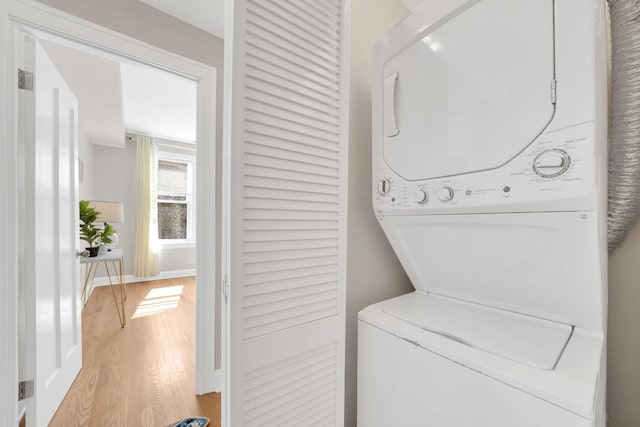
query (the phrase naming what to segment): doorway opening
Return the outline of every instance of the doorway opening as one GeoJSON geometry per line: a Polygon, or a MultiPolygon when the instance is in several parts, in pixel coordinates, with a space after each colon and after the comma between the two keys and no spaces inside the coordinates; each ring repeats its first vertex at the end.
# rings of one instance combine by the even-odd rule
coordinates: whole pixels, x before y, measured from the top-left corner
{"type": "MultiPolygon", "coordinates": [[[[161,71],[191,81],[196,87],[197,107],[195,156],[202,167],[193,172],[196,182],[215,183],[215,119],[215,105],[216,69],[176,56],[85,22],[47,11],[33,5],[11,3],[10,8],[8,33],[10,37],[6,47],[9,69],[17,69],[18,55],[11,47],[20,33],[27,33],[40,42],[57,44],[150,70],[161,71]]],[[[198,234],[208,237],[206,242],[196,242],[197,258],[195,268],[198,279],[196,308],[196,346],[191,350],[195,357],[195,389],[192,393],[203,394],[220,388],[215,382],[217,376],[215,370],[215,330],[211,323],[215,302],[215,267],[214,262],[215,218],[213,185],[201,186],[196,185],[194,193],[198,202],[191,207],[198,213],[193,220],[198,234]]],[[[11,396],[13,384],[28,378],[18,378],[17,369],[11,368],[1,394],[11,396]]],[[[7,299],[7,314],[17,322],[19,309],[12,299],[7,299]]],[[[18,367],[20,356],[17,350],[8,354],[8,367],[18,367]]],[[[7,123],[11,123],[13,128],[17,128],[18,111],[7,111],[7,123]]],[[[9,99],[18,100],[18,89],[8,85],[7,93],[9,99]]],[[[8,410],[6,414],[8,419],[7,425],[11,425],[17,411],[8,410]]],[[[17,200],[17,186],[6,195],[9,200],[17,200]]],[[[12,138],[13,151],[17,153],[18,138],[12,138]]],[[[7,218],[13,225],[17,226],[17,218],[7,218]]],[[[127,307],[130,317],[136,312],[132,307],[127,307]]],[[[121,170],[115,165],[112,173],[117,174],[121,170]]],[[[86,164],[82,173],[87,174],[86,164]]],[[[4,160],[9,164],[11,157],[4,160]]]]}

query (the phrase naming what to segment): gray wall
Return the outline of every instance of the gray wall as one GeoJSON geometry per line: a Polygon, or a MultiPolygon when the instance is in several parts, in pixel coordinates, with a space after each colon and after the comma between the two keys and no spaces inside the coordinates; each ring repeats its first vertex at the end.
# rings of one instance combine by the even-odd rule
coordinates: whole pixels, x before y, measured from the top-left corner
{"type": "Polygon", "coordinates": [[[346,379],[345,426],[356,426],[357,332],[357,312],[370,304],[413,291],[412,287],[374,216],[371,199],[372,172],[371,167],[371,51],[374,44],[387,32],[410,13],[400,0],[351,0],[351,45],[349,169],[349,190],[346,323],[346,379]]]}
{"type": "Polygon", "coordinates": [[[608,332],[608,385],[607,410],[609,419],[608,427],[623,427],[640,426],[640,261],[640,224],[636,223],[630,234],[619,249],[609,259],[609,309],[608,332]]]}
{"type": "MultiPolygon", "coordinates": [[[[89,173],[93,175],[94,186],[93,193],[93,199],[98,200],[119,202],[123,203],[125,224],[113,224],[119,239],[118,247],[124,249],[125,265],[125,274],[134,274],[134,264],[136,224],[136,200],[137,196],[136,181],[136,147],[134,143],[127,142],[124,148],[111,147],[99,145],[95,145],[93,149],[94,158],[92,171],[85,170],[85,175],[89,173]]],[[[103,276],[107,274],[101,267],[96,274],[103,276]]]]}
{"type": "MultiPolygon", "coordinates": [[[[216,234],[220,237],[221,198],[222,142],[224,44],[222,39],[201,30],[136,0],[37,0],[41,2],[99,25],[191,59],[216,67],[218,79],[217,83],[216,118],[217,127],[216,134],[216,184],[215,188],[216,204],[216,234]]],[[[220,368],[220,298],[216,298],[216,367],[220,368]]],[[[216,247],[216,266],[220,266],[220,243],[219,238],[216,247]]],[[[216,295],[220,295],[220,282],[218,274],[216,280],[216,295]]]]}
{"type": "MultiPolygon", "coordinates": [[[[113,224],[117,232],[119,239],[118,247],[124,249],[125,261],[125,274],[134,274],[137,190],[136,186],[137,174],[135,142],[128,141],[124,149],[99,145],[94,145],[93,178],[94,185],[93,192],[93,199],[98,200],[122,202],[124,210],[125,224],[113,224]]],[[[184,248],[173,248],[161,245],[159,255],[159,272],[168,272],[179,270],[196,269],[196,247],[184,248]]],[[[106,272],[100,269],[96,276],[105,276],[106,272]]],[[[165,152],[171,150],[164,148],[165,152]]],[[[91,170],[84,173],[91,173],[91,170]]]]}

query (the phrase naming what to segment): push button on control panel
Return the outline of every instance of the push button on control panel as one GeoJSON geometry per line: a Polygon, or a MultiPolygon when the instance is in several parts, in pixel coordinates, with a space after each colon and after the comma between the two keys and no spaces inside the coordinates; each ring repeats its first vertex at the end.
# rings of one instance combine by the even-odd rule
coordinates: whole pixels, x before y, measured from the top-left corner
{"type": "Polygon", "coordinates": [[[444,187],[439,190],[438,189],[437,195],[438,199],[443,202],[447,202],[452,200],[454,196],[454,191],[452,188],[448,187],[444,187]]]}

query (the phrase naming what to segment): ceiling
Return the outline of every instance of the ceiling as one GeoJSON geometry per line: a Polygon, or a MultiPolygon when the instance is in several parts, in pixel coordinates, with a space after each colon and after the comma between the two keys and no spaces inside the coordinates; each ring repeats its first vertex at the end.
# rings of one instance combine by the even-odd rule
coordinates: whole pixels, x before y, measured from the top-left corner
{"type": "Polygon", "coordinates": [[[122,79],[122,88],[125,126],[128,132],[157,136],[174,141],[196,141],[196,136],[197,105],[196,100],[197,84],[193,81],[164,72],[149,68],[123,63],[120,67],[122,79]]]}
{"type": "Polygon", "coordinates": [[[197,86],[195,82],[176,75],[140,65],[124,64],[82,51],[44,41],[43,46],[62,76],[78,100],[79,131],[87,136],[95,144],[123,147],[125,143],[125,132],[149,135],[163,139],[184,142],[194,142],[196,138],[197,101],[196,96],[197,86]]]}
{"type": "Polygon", "coordinates": [[[92,142],[104,145],[122,146],[124,142],[125,125],[123,116],[121,79],[119,63],[109,60],[78,50],[47,42],[42,40],[42,45],[78,101],[78,118],[79,132],[86,134],[92,142]]]}
{"type": "Polygon", "coordinates": [[[408,9],[412,10],[424,0],[402,0],[402,1],[408,9]]]}
{"type": "Polygon", "coordinates": [[[173,0],[139,0],[144,3],[169,15],[173,16],[194,26],[221,38],[224,38],[225,8],[225,0],[183,0],[179,1],[173,0]]]}

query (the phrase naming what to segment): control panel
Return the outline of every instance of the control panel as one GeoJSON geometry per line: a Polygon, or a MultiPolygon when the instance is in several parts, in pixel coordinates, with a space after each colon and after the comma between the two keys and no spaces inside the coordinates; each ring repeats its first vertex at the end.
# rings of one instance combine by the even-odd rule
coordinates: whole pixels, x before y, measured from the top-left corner
{"type": "Polygon", "coordinates": [[[594,176],[595,164],[583,159],[593,159],[594,142],[589,140],[594,134],[593,123],[587,123],[542,135],[518,156],[503,166],[495,169],[448,177],[413,182],[402,179],[386,166],[374,171],[374,209],[380,213],[385,212],[403,214],[415,214],[433,212],[459,210],[466,207],[473,208],[502,205],[508,210],[509,206],[519,205],[520,210],[526,210],[526,204],[563,199],[577,199],[590,193],[597,178],[594,176]]]}

